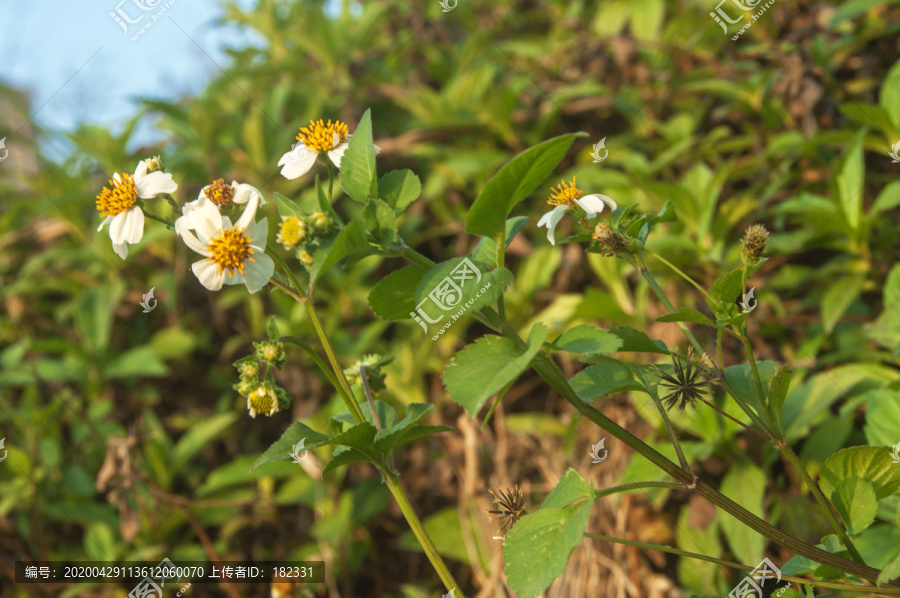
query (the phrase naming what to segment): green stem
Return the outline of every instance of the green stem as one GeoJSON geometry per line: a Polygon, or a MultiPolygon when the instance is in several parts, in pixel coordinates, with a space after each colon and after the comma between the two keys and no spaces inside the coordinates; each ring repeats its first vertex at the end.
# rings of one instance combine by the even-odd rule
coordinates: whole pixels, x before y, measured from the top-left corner
{"type": "Polygon", "coordinates": [[[303,298],[300,302],[304,302],[308,300],[308,296],[304,292],[299,282],[291,269],[277,252],[278,251],[266,252],[282,270],[288,278],[288,279],[296,290],[303,298]]]}
{"type": "Polygon", "coordinates": [[[313,360],[317,364],[331,384],[339,391],[341,390],[336,379],[332,374],[328,365],[314,349],[312,346],[296,337],[290,336],[280,337],[278,341],[294,344],[302,348],[313,360]]]}
{"type": "Polygon", "coordinates": [[[447,590],[457,590],[453,593],[455,598],[465,598],[461,590],[443,561],[440,555],[408,500],[395,474],[388,472],[383,472],[385,476],[385,482],[401,509],[414,534],[425,551],[427,557],[438,574],[447,590]]]}
{"type": "Polygon", "coordinates": [[[162,223],[166,225],[169,229],[174,229],[174,223],[167,219],[153,214],[142,208],[144,215],[148,218],[162,223]]]}
{"type": "MultiPolygon", "coordinates": [[[[705,289],[702,288],[699,284],[673,264],[661,256],[650,251],[645,248],[644,253],[650,254],[688,282],[701,292],[705,298],[710,299],[710,297],[705,289]]],[[[643,265],[643,261],[641,257],[641,262],[643,265]]]]}
{"type": "Polygon", "coordinates": [[[648,390],[663,420],[672,443],[677,455],[682,468],[686,472],[691,473],[690,467],[686,459],[674,428],[671,422],[666,409],[659,397],[658,391],[647,383],[643,376],[639,375],[641,381],[648,390]]]}
{"type": "Polygon", "coordinates": [[[625,484],[595,491],[594,496],[595,499],[622,492],[625,492],[637,489],[662,487],[671,489],[682,490],[686,489],[685,485],[677,483],[661,481],[645,481],[625,484]]]}
{"type": "MultiPolygon", "coordinates": [[[[751,572],[755,568],[737,562],[727,561],[701,554],[689,552],[674,548],[653,543],[647,543],[622,539],[593,533],[585,532],[584,537],[603,541],[612,542],[645,549],[658,551],[715,563],[727,567],[751,572]]],[[[816,581],[794,576],[782,575],[782,579],[802,584],[867,594],[900,595],[900,589],[877,588],[877,592],[873,592],[876,588],[864,588],[852,585],[821,581],[816,581]]]]}

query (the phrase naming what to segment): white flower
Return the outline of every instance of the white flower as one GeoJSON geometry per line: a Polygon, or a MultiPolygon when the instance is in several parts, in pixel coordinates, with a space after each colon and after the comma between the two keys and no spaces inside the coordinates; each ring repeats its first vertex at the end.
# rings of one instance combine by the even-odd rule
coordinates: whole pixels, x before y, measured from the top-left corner
{"type": "Polygon", "coordinates": [[[211,201],[201,202],[190,214],[191,225],[197,236],[185,227],[178,233],[189,247],[206,258],[192,264],[192,270],[203,286],[210,290],[219,291],[223,284],[233,285],[244,283],[250,293],[254,293],[266,286],[274,271],[274,262],[265,253],[268,230],[267,220],[254,221],[259,195],[250,196],[247,207],[234,226],[227,216],[222,215],[211,201]]]}
{"type": "Polygon", "coordinates": [[[225,184],[224,179],[219,178],[201,189],[197,199],[186,203],[182,208],[182,216],[175,221],[175,233],[180,235],[185,228],[193,230],[195,226],[191,225],[191,213],[205,203],[212,203],[217,209],[222,210],[237,204],[253,205],[254,213],[259,202],[265,206],[266,201],[258,189],[250,185],[234,181],[229,185],[225,184]]]}
{"type": "Polygon", "coordinates": [[[174,181],[171,174],[160,171],[148,172],[148,165],[146,161],[139,161],[133,175],[114,173],[113,178],[109,181],[111,188],[104,187],[102,192],[97,196],[96,207],[104,219],[98,228],[98,233],[105,225],[110,224],[109,231],[114,250],[122,259],[126,258],[128,251],[127,245],[139,242],[143,236],[144,215],[137,203],[138,199],[150,199],[164,193],[174,193],[177,189],[177,185],[174,181]]]}
{"type": "Polygon", "coordinates": [[[557,206],[539,219],[538,226],[546,226],[548,230],[548,240],[555,246],[555,229],[566,212],[575,205],[584,210],[587,218],[593,218],[602,211],[607,204],[614,211],[617,207],[616,202],[606,195],[593,194],[582,197],[581,192],[575,185],[574,177],[570,185],[563,180],[556,190],[552,192],[548,204],[557,206]]]}
{"type": "MultiPolygon", "coordinates": [[[[297,141],[289,152],[285,153],[278,162],[278,166],[282,166],[281,174],[291,180],[298,178],[309,172],[320,153],[324,152],[336,167],[340,168],[343,156],[349,145],[349,139],[353,136],[349,132],[347,125],[340,121],[333,122],[329,119],[326,124],[321,118],[318,122],[310,121],[310,126],[302,128],[297,136],[297,141]]],[[[376,154],[381,150],[378,146],[374,146],[376,154]]]]}

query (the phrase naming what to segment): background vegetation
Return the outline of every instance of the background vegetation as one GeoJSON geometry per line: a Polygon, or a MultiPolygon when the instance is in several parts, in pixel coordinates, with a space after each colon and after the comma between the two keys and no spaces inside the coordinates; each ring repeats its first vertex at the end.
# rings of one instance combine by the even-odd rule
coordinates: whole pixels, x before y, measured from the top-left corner
{"type": "MultiPolygon", "coordinates": [[[[175,102],[146,101],[119,135],[88,124],[66,135],[74,150],[61,164],[44,158],[40,143],[59,132],[27,127],[34,156],[0,164],[0,301],[0,430],[10,454],[0,469],[0,596],[124,596],[128,588],[8,584],[15,559],[314,559],[327,561],[327,583],[305,588],[306,595],[422,597],[444,592],[375,471],[359,464],[320,477],[328,448],[297,466],[274,462],[248,473],[250,464],[297,418],[320,430],[341,407],[311,362],[297,351],[277,377],[295,399],[293,411],[251,419],[235,390],[232,362],[265,336],[266,314],[275,313],[281,330],[305,339],[315,336],[304,310],[284,296],[266,291],[248,298],[242,287],[209,294],[189,272],[186,248],[160,226],[152,226],[124,263],[113,253],[106,232],[98,233],[94,197],[113,172],[130,171],[137,160],[158,153],[179,184],[181,204],[217,177],[302,199],[304,212],[316,209],[311,180],[285,181],[275,165],[308,119],[339,118],[351,126],[371,107],[380,172],[411,167],[423,181],[422,196],[407,212],[400,231],[416,249],[437,261],[464,255],[479,241],[462,230],[468,209],[485,182],[511,156],[553,135],[586,130],[556,173],[587,189],[654,213],[671,199],[680,221],[653,233],[651,247],[707,286],[740,262],[740,238],[749,223],[762,222],[770,229],[769,260],[750,280],[760,302],[749,323],[757,358],[790,363],[794,369],[788,436],[813,474],[840,448],[900,442],[900,275],[896,269],[900,184],[888,151],[900,138],[900,5],[867,0],[827,3],[780,0],[736,43],[708,15],[712,2],[503,0],[460,3],[448,14],[435,2],[380,1],[349,6],[330,18],[320,2],[261,0],[251,12],[229,7],[225,21],[258,32],[267,45],[232,49],[232,63],[198,95],[175,102]],[[134,126],[149,118],[166,137],[160,144],[129,151],[134,126]],[[145,315],[137,303],[152,286],[160,305],[145,315]],[[592,164],[591,145],[605,137],[606,161],[592,164]]],[[[488,521],[489,490],[520,484],[534,508],[571,466],[599,487],[662,475],[623,446],[609,442],[610,459],[592,467],[587,452],[598,434],[534,374],[527,374],[511,389],[485,429],[445,395],[440,378],[444,365],[481,327],[466,317],[434,343],[413,323],[380,321],[366,303],[370,287],[406,261],[370,258],[327,275],[317,290],[325,328],[346,365],[368,353],[392,354],[382,398],[399,409],[414,401],[438,405],[428,422],[457,428],[412,446],[395,465],[412,502],[468,595],[506,596],[496,521],[488,521]]],[[[585,253],[578,246],[550,247],[536,221],[556,180],[548,180],[517,212],[531,218],[509,248],[516,285],[506,294],[507,315],[521,329],[540,319],[555,333],[579,323],[640,328],[671,346],[684,341],[675,327],[653,321],[665,311],[626,263],[585,253]]],[[[824,516],[778,454],[707,409],[674,417],[694,472],[775,525],[816,545],[825,531],[824,516]]],[[[765,553],[780,563],[789,559],[707,503],[659,489],[598,501],[591,514],[591,531],[756,564],[765,553]]],[[[741,574],[718,566],[585,539],[546,596],[613,595],[727,594],[741,574]]],[[[880,501],[877,521],[855,539],[868,564],[880,568],[900,554],[899,495],[880,501]]],[[[644,396],[621,393],[594,405],[642,438],[666,443],[660,416],[644,396]]],[[[707,311],[699,294],[663,269],[664,288],[676,303],[707,311]]],[[[13,88],[0,90],[17,129],[28,120],[28,98],[13,88]]],[[[725,363],[743,362],[741,346],[725,341],[725,363]]],[[[575,359],[560,363],[569,378],[584,366],[575,359]]],[[[199,596],[235,591],[205,586],[192,589],[199,596]]],[[[268,589],[237,586],[240,595],[265,595],[268,589]]]]}

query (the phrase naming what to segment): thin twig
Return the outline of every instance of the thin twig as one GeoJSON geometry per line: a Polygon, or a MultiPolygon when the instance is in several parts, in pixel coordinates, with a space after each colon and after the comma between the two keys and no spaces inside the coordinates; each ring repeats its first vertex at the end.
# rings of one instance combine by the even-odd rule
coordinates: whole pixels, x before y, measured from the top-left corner
{"type": "Polygon", "coordinates": [[[370,407],[376,427],[380,431],[382,430],[382,426],[377,415],[371,391],[366,377],[365,366],[360,365],[360,375],[363,385],[364,392],[370,407]]]}

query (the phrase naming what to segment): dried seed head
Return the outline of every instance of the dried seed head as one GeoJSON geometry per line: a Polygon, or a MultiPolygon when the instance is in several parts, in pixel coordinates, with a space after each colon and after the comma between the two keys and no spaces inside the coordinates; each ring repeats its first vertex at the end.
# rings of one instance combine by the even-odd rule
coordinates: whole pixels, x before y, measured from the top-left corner
{"type": "Polygon", "coordinates": [[[526,513],[524,496],[517,484],[514,489],[507,488],[506,492],[499,491],[499,496],[491,490],[487,491],[492,495],[494,503],[498,506],[498,510],[488,510],[488,513],[498,515],[498,519],[502,519],[501,531],[511,528],[514,523],[526,513]]]}
{"type": "Polygon", "coordinates": [[[608,225],[601,222],[596,227],[593,236],[596,246],[594,247],[600,255],[607,257],[612,257],[618,254],[625,253],[636,253],[637,246],[633,239],[626,235],[616,232],[608,225]]]}
{"type": "Polygon", "coordinates": [[[676,353],[671,354],[674,371],[672,376],[657,367],[657,372],[661,379],[658,385],[669,389],[669,393],[662,399],[668,409],[678,406],[679,410],[683,410],[688,406],[692,407],[706,395],[709,382],[706,368],[693,362],[693,349],[689,347],[686,365],[676,353]]]}
{"type": "Polygon", "coordinates": [[[760,224],[754,224],[747,229],[742,240],[742,255],[744,262],[749,265],[754,265],[758,262],[766,248],[767,239],[769,234],[765,227],[760,224]]]}

